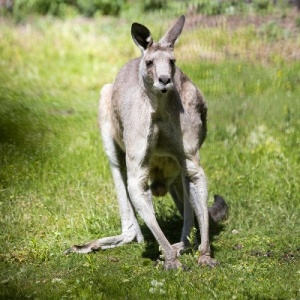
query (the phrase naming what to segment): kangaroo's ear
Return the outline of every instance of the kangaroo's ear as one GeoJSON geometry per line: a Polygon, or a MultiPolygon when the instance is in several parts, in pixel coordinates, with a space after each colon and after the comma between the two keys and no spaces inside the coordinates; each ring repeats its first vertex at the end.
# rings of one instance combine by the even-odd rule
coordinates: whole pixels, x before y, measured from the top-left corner
{"type": "Polygon", "coordinates": [[[137,46],[141,48],[142,50],[146,50],[148,47],[152,45],[153,41],[151,34],[148,28],[138,23],[133,23],[131,29],[131,34],[133,39],[137,46]]]}
{"type": "Polygon", "coordinates": [[[160,44],[165,45],[169,45],[173,48],[175,43],[177,39],[181,33],[185,22],[185,17],[183,14],[177,21],[167,32],[161,39],[159,42],[160,44]]]}

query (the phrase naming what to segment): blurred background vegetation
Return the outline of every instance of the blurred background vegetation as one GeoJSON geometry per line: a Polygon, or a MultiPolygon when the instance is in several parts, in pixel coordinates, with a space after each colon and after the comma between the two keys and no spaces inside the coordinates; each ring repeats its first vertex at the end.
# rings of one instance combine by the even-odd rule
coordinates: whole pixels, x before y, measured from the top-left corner
{"type": "Polygon", "coordinates": [[[165,0],[146,0],[142,1],[126,0],[0,0],[0,4],[1,14],[12,14],[17,22],[21,21],[29,14],[51,15],[63,18],[73,17],[78,14],[88,17],[92,17],[96,15],[109,15],[118,16],[127,12],[145,12],[163,10],[167,13],[180,13],[188,11],[208,15],[231,14],[245,12],[256,12],[260,13],[269,12],[275,9],[281,8],[285,8],[289,6],[295,6],[300,10],[300,0],[190,0],[192,1],[184,0],[169,1],[165,0]]]}
{"type": "MultiPolygon", "coordinates": [[[[300,135],[300,18],[299,1],[277,0],[230,1],[212,0],[173,1],[159,0],[134,1],[130,0],[0,0],[0,278],[0,299],[189,299],[300,299],[299,281],[300,271],[300,135]],[[159,255],[157,243],[141,221],[141,226],[146,240],[144,244],[133,244],[87,256],[61,255],[70,245],[120,233],[120,223],[117,202],[108,162],[103,149],[97,125],[97,110],[100,87],[112,81],[123,64],[141,54],[130,38],[130,25],[134,21],[144,24],[150,29],[155,40],[161,37],[178,16],[183,13],[187,16],[185,27],[175,49],[178,65],[205,94],[209,110],[208,136],[201,152],[201,159],[209,181],[209,202],[212,203],[214,193],[220,193],[230,204],[229,218],[212,235],[213,256],[222,263],[217,269],[199,268],[196,263],[197,253],[193,250],[179,258],[191,272],[164,272],[152,266],[159,255]]],[[[182,222],[169,196],[155,200],[158,221],[170,242],[178,242],[182,222]]]]}

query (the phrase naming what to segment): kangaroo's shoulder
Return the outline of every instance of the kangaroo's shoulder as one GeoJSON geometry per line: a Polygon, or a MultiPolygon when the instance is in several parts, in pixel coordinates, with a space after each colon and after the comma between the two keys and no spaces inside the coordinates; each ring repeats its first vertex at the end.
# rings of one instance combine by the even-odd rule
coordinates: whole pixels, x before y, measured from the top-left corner
{"type": "Polygon", "coordinates": [[[190,80],[188,76],[178,68],[176,68],[175,78],[176,86],[180,96],[184,109],[187,114],[182,115],[186,123],[190,125],[190,122],[195,123],[200,119],[202,128],[201,133],[199,137],[199,146],[202,144],[206,136],[207,130],[207,106],[204,98],[201,92],[194,83],[190,80]]]}
{"type": "Polygon", "coordinates": [[[138,77],[138,72],[141,59],[141,57],[137,58],[135,58],[128,61],[120,70],[117,75],[115,82],[121,81],[124,82],[128,82],[129,79],[130,81],[130,77],[138,77]]]}
{"type": "Polygon", "coordinates": [[[189,105],[195,106],[199,108],[202,107],[202,109],[207,106],[206,105],[205,100],[200,90],[199,89],[186,74],[177,67],[176,69],[175,76],[175,80],[176,88],[178,91],[182,100],[184,106],[191,106],[189,105]]]}

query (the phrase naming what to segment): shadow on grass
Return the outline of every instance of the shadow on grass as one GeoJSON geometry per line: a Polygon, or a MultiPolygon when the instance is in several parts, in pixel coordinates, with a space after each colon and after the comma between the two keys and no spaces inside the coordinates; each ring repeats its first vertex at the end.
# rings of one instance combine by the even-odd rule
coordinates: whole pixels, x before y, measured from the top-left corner
{"type": "Polygon", "coordinates": [[[20,91],[13,91],[0,86],[0,170],[0,188],[5,189],[11,186],[16,186],[17,182],[25,184],[25,178],[29,178],[28,175],[29,169],[33,171],[34,161],[45,161],[49,155],[49,151],[45,151],[45,144],[49,129],[50,122],[48,117],[41,105],[24,94],[20,91]]]}
{"type": "MultiPolygon", "coordinates": [[[[168,241],[172,244],[179,242],[180,240],[183,223],[182,219],[174,210],[174,214],[169,216],[157,215],[157,220],[168,241]]],[[[150,260],[155,260],[159,257],[160,253],[158,244],[156,240],[151,232],[144,222],[141,227],[145,240],[145,250],[142,255],[142,257],[152,259],[150,260]]],[[[224,223],[216,223],[210,218],[209,224],[210,232],[209,230],[210,241],[213,241],[215,237],[219,235],[225,228],[224,223]]],[[[199,230],[198,225],[196,225],[197,233],[196,233],[198,241],[200,241],[199,235],[199,230]]],[[[214,256],[214,247],[211,245],[212,256],[214,256]]],[[[195,219],[195,224],[199,224],[198,223],[195,219]]]]}
{"type": "Polygon", "coordinates": [[[17,147],[23,148],[24,146],[28,146],[25,148],[34,148],[38,146],[37,139],[42,137],[46,129],[45,119],[42,112],[35,106],[35,107],[30,106],[30,100],[26,99],[25,95],[13,92],[9,90],[1,89],[0,104],[0,144],[11,144],[17,147]]]}

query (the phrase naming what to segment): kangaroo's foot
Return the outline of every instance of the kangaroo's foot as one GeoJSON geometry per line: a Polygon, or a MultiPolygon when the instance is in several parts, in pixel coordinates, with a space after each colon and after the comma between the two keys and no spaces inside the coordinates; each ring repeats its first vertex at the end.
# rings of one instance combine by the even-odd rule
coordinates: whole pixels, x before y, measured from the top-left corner
{"type": "Polygon", "coordinates": [[[176,253],[177,256],[180,256],[185,251],[189,249],[191,249],[191,247],[190,243],[181,241],[182,242],[180,242],[173,244],[172,245],[173,248],[176,253]]]}
{"type": "Polygon", "coordinates": [[[108,237],[103,238],[92,241],[82,245],[75,245],[68,249],[64,252],[65,254],[74,253],[89,253],[112,248],[118,247],[136,240],[139,242],[143,242],[143,238],[135,233],[135,231],[130,231],[123,233],[120,235],[108,237]]]}
{"type": "Polygon", "coordinates": [[[198,259],[198,264],[202,266],[205,266],[214,267],[218,264],[217,260],[213,259],[210,255],[200,255],[198,259]]]}
{"type": "Polygon", "coordinates": [[[170,259],[166,260],[166,258],[163,265],[164,270],[173,270],[181,268],[184,269],[184,267],[177,258],[172,258],[174,259],[170,259]]]}

